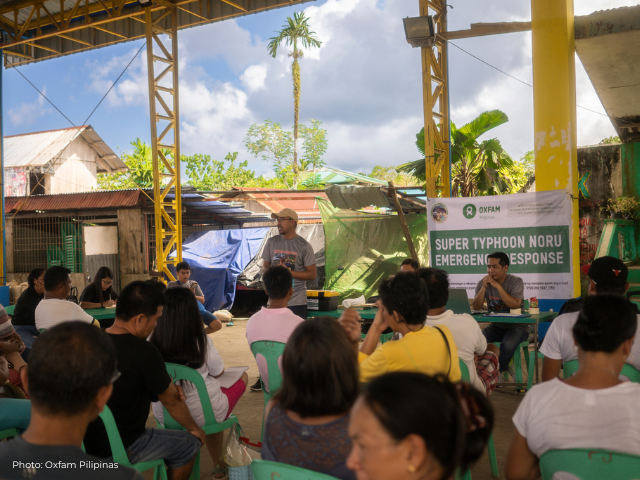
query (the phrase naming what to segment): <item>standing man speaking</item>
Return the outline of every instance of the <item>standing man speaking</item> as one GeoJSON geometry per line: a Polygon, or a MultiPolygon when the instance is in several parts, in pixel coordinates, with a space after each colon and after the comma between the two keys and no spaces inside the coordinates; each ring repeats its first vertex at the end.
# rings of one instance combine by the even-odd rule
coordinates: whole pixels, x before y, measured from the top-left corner
{"type": "Polygon", "coordinates": [[[307,241],[296,233],[298,215],[294,210],[286,208],[276,213],[272,213],[271,217],[277,220],[277,226],[279,234],[268,239],[266,243],[262,254],[263,264],[263,272],[267,271],[271,266],[280,265],[284,266],[290,270],[293,278],[293,295],[288,303],[288,308],[295,314],[304,319],[307,319],[307,303],[306,282],[315,280],[317,275],[315,255],[311,246],[307,241]]]}

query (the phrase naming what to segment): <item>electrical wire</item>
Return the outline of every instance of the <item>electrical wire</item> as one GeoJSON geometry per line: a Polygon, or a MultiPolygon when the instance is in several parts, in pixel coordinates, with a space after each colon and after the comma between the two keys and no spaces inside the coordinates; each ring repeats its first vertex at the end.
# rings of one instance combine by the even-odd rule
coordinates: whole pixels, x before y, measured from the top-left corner
{"type": "MultiPolygon", "coordinates": [[[[523,84],[533,88],[533,85],[506,72],[491,64],[471,53],[462,48],[449,40],[446,40],[449,44],[455,47],[470,56],[490,67],[507,76],[523,84]]],[[[576,104],[576,106],[587,111],[609,118],[607,114],[590,109],[576,104]]],[[[616,119],[616,122],[635,123],[621,119],[616,119]]]]}
{"type": "MultiPolygon", "coordinates": [[[[9,63],[22,77],[28,83],[57,111],[77,130],[81,136],[90,143],[89,139],[84,136],[84,132],[67,117],[50,99],[27,78],[13,62],[9,63]]],[[[96,106],[82,124],[82,125],[86,125],[89,120],[121,78],[146,45],[146,40],[127,65],[100,100],[96,106]]],[[[13,218],[19,211],[38,186],[40,182],[39,180],[32,190],[31,190],[12,217],[13,218]]],[[[71,144],[76,137],[73,137],[60,151],[60,156],[54,160],[51,166],[55,165],[62,157],[61,153],[71,144]]],[[[83,186],[63,180],[66,183],[80,187],[84,187],[83,186]]],[[[147,195],[148,195],[140,186],[136,186],[147,195]]]]}

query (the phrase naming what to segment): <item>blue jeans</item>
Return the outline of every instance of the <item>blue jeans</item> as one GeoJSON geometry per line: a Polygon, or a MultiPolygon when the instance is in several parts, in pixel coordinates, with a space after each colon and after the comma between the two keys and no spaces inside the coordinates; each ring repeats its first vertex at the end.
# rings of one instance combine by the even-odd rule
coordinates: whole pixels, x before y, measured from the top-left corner
{"type": "Polygon", "coordinates": [[[499,372],[507,372],[509,363],[520,344],[529,338],[529,328],[527,325],[523,326],[515,326],[507,328],[502,328],[495,325],[490,325],[482,331],[488,343],[501,342],[500,348],[499,365],[499,372]]]}
{"type": "Polygon", "coordinates": [[[125,450],[130,462],[134,464],[141,462],[159,459],[163,459],[168,468],[175,469],[183,466],[189,463],[198,453],[201,447],[200,439],[188,432],[184,431],[155,428],[146,428],[144,433],[132,444],[125,450]]]}
{"type": "Polygon", "coordinates": [[[39,332],[35,326],[14,325],[14,329],[20,336],[25,346],[29,348],[32,347],[34,340],[39,336],[39,332]]]}

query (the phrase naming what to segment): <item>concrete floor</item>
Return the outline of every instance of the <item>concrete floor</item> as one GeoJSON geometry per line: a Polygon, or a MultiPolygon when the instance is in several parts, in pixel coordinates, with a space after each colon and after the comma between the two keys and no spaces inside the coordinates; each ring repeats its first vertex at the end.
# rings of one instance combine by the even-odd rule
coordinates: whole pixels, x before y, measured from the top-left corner
{"type": "MultiPolygon", "coordinates": [[[[222,330],[212,335],[215,346],[224,360],[226,366],[249,366],[249,373],[250,384],[254,383],[258,376],[258,371],[255,361],[246,341],[245,333],[246,319],[233,319],[234,326],[227,327],[224,323],[222,330]]],[[[494,432],[494,439],[497,456],[500,479],[505,479],[504,473],[506,458],[514,429],[511,419],[522,397],[508,394],[515,389],[506,387],[502,390],[507,393],[494,392],[491,397],[496,416],[494,432]]],[[[264,400],[261,392],[251,392],[248,388],[234,410],[245,433],[252,441],[259,441],[260,437],[264,400]]],[[[472,469],[472,476],[474,480],[488,480],[492,478],[490,470],[488,456],[486,452],[472,469]]],[[[209,480],[211,476],[212,462],[207,450],[203,447],[201,454],[201,473],[200,478],[209,480]]],[[[151,412],[146,426],[155,427],[155,420],[151,412]]],[[[152,472],[145,472],[145,479],[152,480],[152,472]]]]}

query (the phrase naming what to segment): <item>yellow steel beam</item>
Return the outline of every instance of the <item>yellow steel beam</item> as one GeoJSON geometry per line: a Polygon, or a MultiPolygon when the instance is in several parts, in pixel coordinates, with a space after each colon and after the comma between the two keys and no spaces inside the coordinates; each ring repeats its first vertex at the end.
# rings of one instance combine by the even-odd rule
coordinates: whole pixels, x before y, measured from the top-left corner
{"type": "Polygon", "coordinates": [[[182,219],[180,171],[179,108],[178,81],[178,39],[177,35],[178,19],[178,10],[175,5],[167,4],[167,11],[155,16],[151,8],[145,11],[148,75],[151,125],[153,170],[154,208],[157,271],[166,274],[171,280],[175,279],[168,267],[182,261],[182,219]],[[170,71],[172,75],[170,87],[158,86],[159,81],[166,76],[170,71]],[[155,73],[156,61],[168,65],[157,77],[155,73]],[[160,37],[160,33],[168,35],[172,46],[168,49],[160,37]],[[167,202],[166,197],[173,188],[175,195],[174,200],[167,202]],[[167,117],[157,114],[158,104],[167,113],[167,117]],[[171,260],[169,256],[175,247],[177,256],[171,260]],[[158,48],[154,54],[154,46],[158,48]],[[158,128],[160,121],[164,123],[158,128]],[[168,153],[161,150],[167,149],[168,153]]]}
{"type": "MultiPolygon", "coordinates": [[[[426,187],[427,197],[434,198],[439,196],[444,197],[450,197],[449,142],[449,120],[448,97],[447,64],[446,42],[437,42],[434,47],[421,47],[424,119],[426,187]]],[[[446,30],[446,10],[444,0],[420,0],[420,16],[433,15],[437,35],[444,34],[446,30]]]]}
{"type": "Polygon", "coordinates": [[[573,194],[572,209],[572,245],[571,264],[574,282],[574,296],[580,296],[579,253],[577,145],[574,22],[573,0],[532,0],[532,34],[534,97],[534,131],[536,187],[537,191],[552,190],[566,190],[567,194],[573,194]]]}

